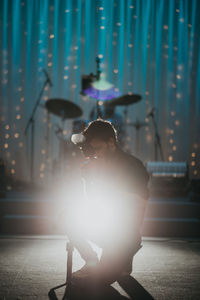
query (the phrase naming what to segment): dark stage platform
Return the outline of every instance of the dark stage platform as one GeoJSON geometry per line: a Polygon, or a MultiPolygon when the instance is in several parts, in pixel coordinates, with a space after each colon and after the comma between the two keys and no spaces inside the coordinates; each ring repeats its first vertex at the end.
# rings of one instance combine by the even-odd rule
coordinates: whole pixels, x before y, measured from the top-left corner
{"type": "MultiPolygon", "coordinates": [[[[200,254],[200,240],[162,239],[153,239],[147,238],[143,240],[143,248],[136,254],[133,264],[133,269],[132,278],[127,278],[121,284],[124,288],[123,290],[117,282],[112,286],[129,299],[153,299],[162,300],[166,299],[175,300],[194,300],[200,299],[200,264],[199,260],[200,254]],[[125,291],[128,291],[129,297],[125,291]],[[147,295],[147,290],[150,295],[147,295]]],[[[47,299],[48,290],[52,287],[65,281],[66,263],[66,253],[65,251],[66,241],[64,237],[54,236],[30,236],[26,237],[2,237],[0,240],[0,299],[5,300],[28,300],[37,299],[42,300],[47,299]]],[[[73,271],[83,266],[83,261],[75,250],[73,262],[73,271]]],[[[58,296],[61,297],[63,291],[59,290],[58,296]]],[[[96,248],[99,254],[101,249],[96,248]]]]}

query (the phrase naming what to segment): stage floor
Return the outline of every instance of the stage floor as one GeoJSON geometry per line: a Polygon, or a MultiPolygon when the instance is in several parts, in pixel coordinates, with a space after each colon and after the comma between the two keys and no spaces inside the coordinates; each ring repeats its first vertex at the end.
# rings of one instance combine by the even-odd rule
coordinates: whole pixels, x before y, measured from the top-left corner
{"type": "MultiPolygon", "coordinates": [[[[46,236],[31,236],[27,237],[4,237],[0,238],[0,299],[5,300],[29,300],[33,299],[44,300],[48,299],[47,294],[50,288],[65,281],[66,267],[66,241],[64,237],[46,236]]],[[[166,299],[175,300],[195,300],[200,299],[200,240],[156,239],[148,239],[143,239],[143,247],[137,254],[133,262],[133,271],[132,275],[136,280],[132,287],[132,292],[129,288],[130,295],[136,293],[134,298],[128,297],[117,282],[113,285],[120,293],[130,299],[148,299],[142,296],[138,297],[137,294],[138,289],[145,294],[144,289],[150,293],[154,299],[162,300],[166,299]]],[[[83,262],[78,253],[74,251],[73,270],[76,270],[82,266],[83,262]]],[[[56,294],[61,297],[63,289],[56,294]]],[[[100,250],[96,248],[99,254],[100,250]]]]}

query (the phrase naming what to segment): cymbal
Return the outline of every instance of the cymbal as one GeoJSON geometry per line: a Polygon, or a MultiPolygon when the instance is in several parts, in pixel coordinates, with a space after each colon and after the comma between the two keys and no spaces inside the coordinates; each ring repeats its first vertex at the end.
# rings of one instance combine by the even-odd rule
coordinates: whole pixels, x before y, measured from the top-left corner
{"type": "Polygon", "coordinates": [[[64,119],[69,118],[76,118],[81,116],[82,114],[82,110],[79,106],[72,102],[68,100],[63,99],[59,99],[53,98],[55,99],[50,99],[46,102],[45,106],[47,110],[51,113],[61,117],[64,119]]]}
{"type": "Polygon", "coordinates": [[[112,99],[114,100],[108,101],[107,100],[106,105],[116,106],[118,105],[122,106],[123,105],[127,105],[134,104],[140,101],[141,101],[142,97],[140,95],[136,94],[128,95],[129,94],[125,95],[124,95],[117,98],[112,99]]]}

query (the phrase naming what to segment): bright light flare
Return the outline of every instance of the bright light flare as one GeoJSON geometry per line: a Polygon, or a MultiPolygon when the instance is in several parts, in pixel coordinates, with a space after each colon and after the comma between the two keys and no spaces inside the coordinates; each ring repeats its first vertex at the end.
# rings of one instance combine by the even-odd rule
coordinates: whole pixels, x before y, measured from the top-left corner
{"type": "Polygon", "coordinates": [[[62,233],[66,234],[71,239],[76,238],[80,238],[91,241],[102,247],[106,245],[110,247],[119,247],[134,237],[134,231],[141,219],[141,214],[143,210],[144,201],[138,196],[129,192],[124,189],[123,181],[125,178],[120,180],[120,183],[116,183],[116,180],[112,179],[95,165],[92,175],[94,181],[90,187],[90,193],[86,193],[81,175],[76,173],[68,179],[63,179],[59,186],[53,188],[48,195],[48,201],[53,201],[55,209],[52,213],[55,217],[54,221],[58,229],[60,228],[62,233]]]}
{"type": "Polygon", "coordinates": [[[76,237],[80,237],[95,242],[99,245],[106,245],[110,247],[120,247],[124,242],[128,242],[127,237],[134,236],[134,226],[137,222],[138,208],[138,196],[122,192],[118,194],[110,188],[107,190],[104,189],[101,193],[98,188],[95,197],[89,198],[84,195],[82,197],[71,202],[71,207],[68,206],[65,225],[67,231],[67,226],[70,226],[71,233],[76,237]]]}
{"type": "Polygon", "coordinates": [[[113,234],[113,230],[116,224],[120,210],[116,203],[113,203],[113,199],[110,197],[105,197],[105,195],[101,195],[97,194],[95,198],[91,199],[84,198],[74,212],[73,220],[75,221],[74,226],[75,230],[79,230],[83,234],[101,239],[108,236],[108,235],[113,234]]]}

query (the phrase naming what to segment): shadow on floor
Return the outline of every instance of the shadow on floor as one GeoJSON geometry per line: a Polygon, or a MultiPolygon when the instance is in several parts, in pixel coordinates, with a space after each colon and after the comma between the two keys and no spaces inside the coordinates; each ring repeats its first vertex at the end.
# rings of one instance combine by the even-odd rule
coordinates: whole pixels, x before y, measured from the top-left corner
{"type": "Polygon", "coordinates": [[[124,291],[128,294],[131,299],[138,300],[152,300],[154,299],[142,285],[135,279],[131,276],[124,276],[119,280],[118,281],[119,285],[123,288],[124,291]]]}
{"type": "Polygon", "coordinates": [[[104,287],[99,289],[92,289],[91,285],[90,287],[85,286],[85,287],[80,289],[76,286],[72,293],[74,295],[69,299],[76,300],[126,300],[130,299],[135,300],[154,300],[154,299],[137,280],[130,276],[125,276],[119,280],[118,281],[119,284],[123,289],[129,296],[129,298],[126,297],[121,295],[116,289],[111,286],[104,287]]]}

